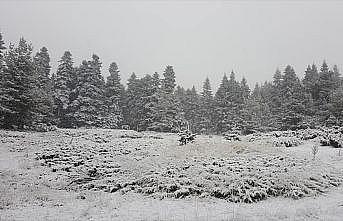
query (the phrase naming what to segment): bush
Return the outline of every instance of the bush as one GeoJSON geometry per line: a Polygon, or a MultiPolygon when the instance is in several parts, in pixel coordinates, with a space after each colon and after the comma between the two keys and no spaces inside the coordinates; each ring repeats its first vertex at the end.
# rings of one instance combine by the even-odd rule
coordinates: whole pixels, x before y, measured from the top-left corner
{"type": "Polygon", "coordinates": [[[302,141],[299,139],[295,137],[278,137],[280,138],[276,138],[272,140],[272,143],[274,147],[283,147],[281,146],[288,147],[293,147],[298,146],[302,144],[302,141]]]}
{"type": "Polygon", "coordinates": [[[43,132],[56,131],[57,129],[58,128],[54,125],[48,125],[44,123],[36,123],[32,125],[29,129],[30,130],[38,132],[43,132]]]}

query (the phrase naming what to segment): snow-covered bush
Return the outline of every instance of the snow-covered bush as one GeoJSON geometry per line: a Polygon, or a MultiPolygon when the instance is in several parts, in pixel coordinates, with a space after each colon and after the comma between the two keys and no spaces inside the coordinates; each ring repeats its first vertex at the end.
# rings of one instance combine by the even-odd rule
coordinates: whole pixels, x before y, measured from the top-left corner
{"type": "Polygon", "coordinates": [[[44,132],[53,131],[57,130],[57,127],[54,125],[48,125],[44,123],[34,123],[29,129],[33,131],[40,132],[44,132]]]}
{"type": "Polygon", "coordinates": [[[107,192],[111,193],[118,192],[125,194],[129,192],[135,192],[158,198],[180,198],[196,196],[221,198],[233,202],[252,203],[272,197],[288,197],[296,199],[307,196],[312,196],[325,191],[331,187],[340,185],[342,181],[342,174],[329,166],[315,161],[302,159],[278,152],[262,150],[246,151],[223,156],[214,156],[206,154],[198,154],[194,157],[173,158],[164,147],[165,143],[159,148],[155,147],[162,142],[158,139],[151,139],[142,132],[142,139],[120,138],[131,131],[122,131],[114,134],[109,130],[98,131],[92,130],[64,130],[54,142],[54,145],[45,145],[37,154],[37,159],[42,165],[51,169],[50,177],[54,175],[60,179],[69,181],[68,185],[62,186],[62,188],[76,190],[83,189],[107,192]],[[161,152],[152,152],[154,148],[163,150],[164,156],[160,156],[161,152]]]}
{"type": "Polygon", "coordinates": [[[179,139],[178,140],[180,144],[181,145],[185,145],[190,142],[194,142],[195,138],[196,138],[196,134],[194,134],[188,130],[185,130],[178,134],[179,135],[179,139]]]}
{"type": "Polygon", "coordinates": [[[323,128],[323,133],[320,138],[320,142],[322,146],[332,146],[336,148],[342,148],[343,140],[343,132],[342,128],[338,128],[338,127],[336,128],[323,128]]]}
{"type": "Polygon", "coordinates": [[[278,137],[280,138],[276,138],[272,139],[272,145],[275,147],[291,147],[298,146],[302,144],[302,141],[299,139],[295,137],[278,137]]]}
{"type": "Polygon", "coordinates": [[[314,139],[322,135],[324,133],[321,130],[317,129],[303,129],[305,130],[300,130],[296,131],[296,135],[299,139],[303,140],[307,140],[314,139]]]}
{"type": "Polygon", "coordinates": [[[240,135],[230,133],[226,133],[225,135],[224,133],[224,138],[229,141],[240,141],[241,140],[239,136],[240,135]]]}

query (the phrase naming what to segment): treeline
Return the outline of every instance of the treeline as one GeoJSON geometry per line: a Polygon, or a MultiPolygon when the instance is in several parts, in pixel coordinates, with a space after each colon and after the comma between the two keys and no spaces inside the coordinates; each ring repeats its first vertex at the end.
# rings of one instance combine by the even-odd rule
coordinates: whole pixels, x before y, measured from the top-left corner
{"type": "Polygon", "coordinates": [[[94,54],[90,60],[84,60],[79,66],[75,66],[70,52],[66,51],[59,61],[56,73],[51,74],[50,60],[47,48],[43,47],[33,56],[33,47],[22,38],[16,46],[11,44],[6,48],[0,32],[0,74],[1,78],[0,97],[0,122],[1,128],[12,129],[34,129],[36,125],[56,125],[62,128],[95,127],[108,128],[120,128],[124,125],[139,131],[147,130],[167,132],[176,132],[184,128],[190,128],[193,132],[217,134],[234,130],[245,134],[257,131],[284,130],[321,126],[343,125],[343,88],[342,79],[336,65],[331,70],[324,61],[319,70],[315,64],[307,67],[304,78],[300,80],[291,66],[287,66],[283,72],[277,70],[271,82],[266,82],[262,85],[256,84],[255,88],[251,91],[245,78],[240,81],[236,81],[234,71],[227,78],[225,74],[218,89],[214,94],[208,77],[204,82],[202,90],[199,94],[195,88],[185,89],[175,84],[175,74],[172,66],[167,66],[161,76],[157,73],[139,78],[133,73],[128,80],[126,88],[121,82],[118,65],[114,61],[108,69],[109,75],[105,81],[101,72],[102,65],[99,57],[94,54]]]}

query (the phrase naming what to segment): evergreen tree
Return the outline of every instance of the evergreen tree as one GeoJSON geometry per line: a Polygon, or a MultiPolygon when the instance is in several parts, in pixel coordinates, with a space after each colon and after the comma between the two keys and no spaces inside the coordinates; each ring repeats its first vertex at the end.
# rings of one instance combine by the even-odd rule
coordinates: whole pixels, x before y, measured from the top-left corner
{"type": "Polygon", "coordinates": [[[0,72],[4,67],[4,55],[6,47],[5,48],[5,43],[2,36],[2,34],[0,31],[0,72]]]}
{"type": "Polygon", "coordinates": [[[200,117],[201,111],[201,106],[199,96],[194,86],[193,85],[192,89],[187,89],[184,96],[183,105],[184,117],[186,121],[186,125],[184,125],[184,127],[188,127],[191,131],[196,132],[201,132],[202,127],[201,116],[200,117]]]}
{"type": "Polygon", "coordinates": [[[240,90],[242,99],[240,103],[238,103],[238,113],[240,116],[241,120],[240,125],[239,125],[243,134],[248,134],[254,132],[256,128],[256,122],[254,122],[254,118],[252,117],[250,112],[248,108],[249,108],[250,93],[250,89],[247,83],[247,80],[243,77],[240,83],[240,90]]]}
{"type": "Polygon", "coordinates": [[[229,84],[229,89],[226,98],[226,110],[227,115],[225,119],[225,131],[235,130],[238,129],[242,130],[243,124],[244,124],[241,111],[244,107],[244,100],[242,96],[241,88],[239,82],[236,81],[235,77],[235,73],[232,71],[230,75],[229,84]]]}
{"type": "Polygon", "coordinates": [[[309,64],[305,72],[305,75],[303,80],[302,81],[304,86],[307,93],[310,93],[313,100],[318,100],[319,96],[318,85],[319,75],[317,69],[317,68],[314,63],[312,66],[312,68],[309,64]]]}
{"type": "Polygon", "coordinates": [[[22,38],[21,38],[17,47],[10,45],[9,50],[5,57],[6,68],[3,70],[1,79],[2,81],[2,87],[0,93],[0,101],[1,113],[3,117],[3,127],[8,128],[16,128],[23,129],[27,126],[31,126],[33,122],[35,98],[31,95],[35,85],[34,76],[35,72],[31,54],[32,56],[32,47],[22,38]]]}
{"type": "Polygon", "coordinates": [[[256,83],[251,95],[248,100],[247,104],[248,114],[250,118],[246,117],[246,119],[250,120],[251,124],[252,130],[254,129],[258,130],[258,129],[262,130],[263,124],[264,123],[262,120],[263,117],[265,113],[264,114],[263,107],[263,102],[261,94],[261,90],[259,85],[260,84],[256,83]]]}
{"type": "Polygon", "coordinates": [[[93,55],[91,61],[83,61],[78,71],[78,83],[75,90],[75,99],[71,101],[69,108],[69,115],[72,123],[78,127],[95,127],[116,128],[119,120],[117,116],[113,116],[111,112],[109,113],[106,105],[105,86],[105,82],[101,74],[101,63],[97,55],[93,55]]]}
{"type": "Polygon", "coordinates": [[[117,64],[114,62],[110,64],[109,71],[110,75],[107,78],[105,90],[105,92],[108,101],[107,104],[109,112],[116,118],[118,119],[118,123],[123,120],[122,119],[122,114],[123,110],[121,108],[124,104],[125,90],[124,86],[120,83],[120,77],[119,70],[117,64]]]}
{"type": "Polygon", "coordinates": [[[172,66],[167,66],[163,74],[164,78],[162,81],[161,89],[157,91],[156,95],[155,95],[154,99],[156,99],[154,110],[153,118],[151,121],[151,126],[149,126],[149,130],[159,131],[164,132],[175,132],[179,131],[184,122],[183,114],[182,113],[181,104],[176,97],[174,93],[175,85],[175,74],[173,70],[172,66]]]}
{"type": "Polygon", "coordinates": [[[154,84],[153,88],[154,86],[154,88],[156,92],[158,88],[159,89],[161,85],[161,81],[158,73],[156,71],[153,75],[153,80],[154,84]]]}
{"type": "Polygon", "coordinates": [[[247,101],[249,99],[250,95],[250,89],[247,83],[247,80],[243,77],[240,83],[241,90],[242,94],[241,96],[243,97],[244,101],[247,101]]]}
{"type": "Polygon", "coordinates": [[[269,108],[270,112],[270,116],[269,116],[273,121],[275,123],[271,123],[267,125],[265,124],[264,123],[265,128],[268,128],[272,130],[275,129],[281,129],[280,125],[282,124],[282,118],[281,114],[283,110],[281,106],[282,104],[282,94],[281,90],[284,79],[282,78],[284,77],[279,69],[277,69],[273,77],[273,81],[271,85],[271,83],[265,83],[261,88],[261,92],[264,105],[265,103],[269,108]]]}
{"type": "Polygon", "coordinates": [[[228,93],[229,83],[226,73],[223,77],[218,89],[215,95],[215,108],[214,112],[215,116],[214,117],[215,121],[213,122],[215,126],[215,129],[216,133],[220,133],[223,132],[224,128],[224,120],[226,117],[226,94],[228,93]]]}
{"type": "Polygon", "coordinates": [[[185,89],[179,85],[176,87],[175,94],[176,98],[182,103],[184,99],[185,95],[185,89]]]}
{"type": "Polygon", "coordinates": [[[340,125],[342,125],[343,123],[343,87],[341,86],[332,92],[330,96],[330,113],[334,116],[340,121],[340,125]]]}
{"type": "Polygon", "coordinates": [[[332,70],[330,72],[332,78],[334,82],[333,89],[333,90],[336,89],[342,85],[341,83],[342,83],[341,75],[337,66],[338,65],[334,65],[332,70]]]}
{"type": "Polygon", "coordinates": [[[76,89],[77,82],[76,75],[76,71],[73,66],[72,54],[68,51],[66,51],[61,58],[56,72],[53,77],[53,87],[54,109],[54,114],[57,121],[57,125],[61,127],[71,127],[71,119],[68,119],[68,108],[70,104],[70,100],[74,100],[76,96],[71,93],[76,89]]]}
{"type": "Polygon", "coordinates": [[[332,75],[333,74],[329,72],[329,69],[327,63],[324,61],[321,67],[321,71],[319,74],[318,84],[319,88],[319,97],[321,100],[321,105],[326,105],[330,92],[334,87],[335,84],[334,79],[332,75]]]}
{"type": "Polygon", "coordinates": [[[157,102],[156,103],[155,113],[153,115],[152,123],[150,127],[148,129],[150,130],[162,132],[178,132],[181,128],[184,123],[184,119],[181,110],[180,104],[179,101],[178,103],[174,94],[169,94],[163,90],[159,90],[157,94],[156,95],[157,102]]]}
{"type": "Polygon", "coordinates": [[[329,117],[329,97],[331,93],[335,88],[338,79],[335,79],[334,76],[333,72],[329,71],[328,64],[324,61],[321,67],[321,70],[319,74],[318,85],[318,96],[319,98],[317,104],[316,102],[318,116],[320,119],[320,121],[323,121],[329,117]]]}
{"type": "Polygon", "coordinates": [[[207,134],[213,132],[213,117],[214,100],[213,96],[210,82],[209,78],[206,78],[204,83],[203,85],[203,89],[201,94],[200,103],[200,118],[199,127],[201,132],[207,134]]]}
{"type": "Polygon", "coordinates": [[[125,124],[129,125],[132,129],[136,128],[135,122],[136,114],[136,101],[138,93],[137,88],[138,84],[138,80],[135,73],[132,73],[129,79],[128,78],[126,94],[125,105],[123,110],[124,120],[125,124]]]}
{"type": "Polygon", "coordinates": [[[4,80],[5,72],[5,65],[4,56],[6,47],[2,36],[2,34],[0,31],[0,116],[0,126],[2,126],[4,118],[4,114],[7,109],[5,105],[1,102],[2,101],[6,99],[4,96],[6,96],[5,85],[5,78],[4,80]]]}
{"type": "Polygon", "coordinates": [[[34,121],[44,123],[50,124],[53,119],[53,104],[52,83],[50,77],[50,59],[47,48],[43,46],[33,59],[35,70],[35,87],[32,91],[33,95],[35,98],[34,111],[36,115],[34,121]]]}
{"type": "Polygon", "coordinates": [[[280,70],[278,69],[277,69],[273,77],[273,84],[277,87],[279,87],[281,85],[283,78],[282,80],[282,75],[280,70]]]}
{"type": "Polygon", "coordinates": [[[282,103],[283,113],[280,115],[283,116],[282,123],[282,129],[294,129],[298,128],[304,119],[304,116],[306,112],[305,108],[309,101],[309,97],[305,90],[302,86],[299,79],[296,75],[294,69],[289,65],[285,68],[284,75],[284,80],[281,87],[282,103]]]}
{"type": "Polygon", "coordinates": [[[164,78],[162,81],[162,90],[168,94],[172,94],[174,91],[176,85],[175,80],[175,74],[172,66],[167,66],[163,74],[164,78]]]}

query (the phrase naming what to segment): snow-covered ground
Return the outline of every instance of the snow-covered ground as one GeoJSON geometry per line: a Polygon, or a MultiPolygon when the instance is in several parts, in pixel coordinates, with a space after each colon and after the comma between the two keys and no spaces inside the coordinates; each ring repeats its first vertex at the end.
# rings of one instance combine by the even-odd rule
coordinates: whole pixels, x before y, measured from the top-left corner
{"type": "Polygon", "coordinates": [[[230,142],[218,136],[198,136],[195,142],[184,146],[178,146],[177,135],[148,132],[138,133],[133,131],[80,129],[78,130],[61,130],[44,133],[35,133],[0,131],[0,220],[343,220],[343,189],[341,184],[343,168],[343,153],[339,156],[338,149],[324,146],[320,146],[315,160],[313,160],[312,149],[313,144],[317,144],[315,140],[309,140],[296,147],[272,147],[270,140],[230,142]]]}

